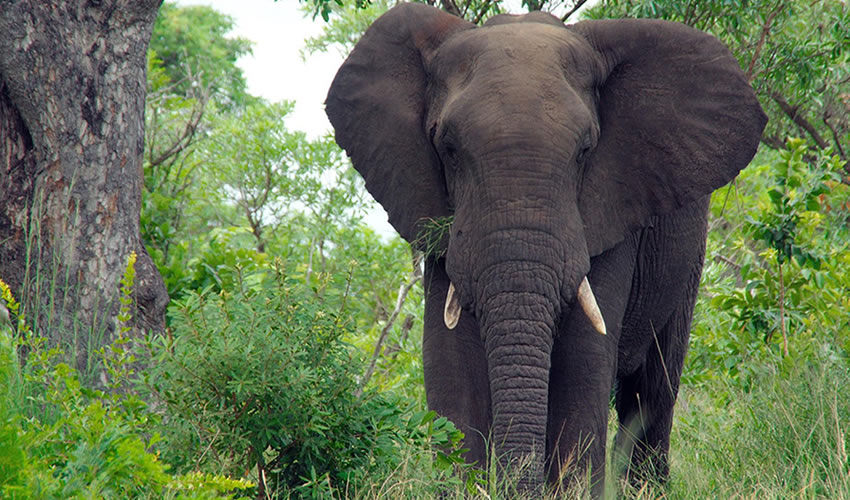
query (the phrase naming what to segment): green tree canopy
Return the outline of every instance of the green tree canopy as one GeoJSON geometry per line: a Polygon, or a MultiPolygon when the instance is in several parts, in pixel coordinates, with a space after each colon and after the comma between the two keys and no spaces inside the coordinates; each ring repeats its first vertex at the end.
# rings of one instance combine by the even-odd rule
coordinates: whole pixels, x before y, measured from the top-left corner
{"type": "Polygon", "coordinates": [[[243,38],[228,36],[235,24],[232,18],[207,6],[178,7],[175,3],[167,2],[161,6],[154,28],[150,48],[170,81],[178,92],[187,96],[197,95],[197,86],[206,89],[223,105],[234,105],[243,102],[247,95],[244,75],[236,63],[239,57],[251,53],[251,42],[243,38]]]}

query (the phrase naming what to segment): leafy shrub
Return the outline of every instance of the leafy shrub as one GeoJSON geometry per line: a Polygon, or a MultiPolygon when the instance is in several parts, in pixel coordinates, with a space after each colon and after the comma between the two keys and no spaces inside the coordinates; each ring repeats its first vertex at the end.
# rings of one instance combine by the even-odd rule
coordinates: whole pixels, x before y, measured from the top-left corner
{"type": "Polygon", "coordinates": [[[824,344],[846,357],[850,351],[850,337],[846,333],[847,318],[850,313],[850,262],[848,213],[844,204],[850,194],[850,187],[841,182],[842,164],[837,157],[814,152],[801,140],[789,140],[787,149],[777,154],[759,155],[753,166],[742,173],[736,185],[715,193],[701,296],[698,300],[685,383],[694,383],[709,377],[728,377],[744,388],[750,387],[759,374],[772,371],[778,354],[810,360],[824,344]]]}
{"type": "MultiPolygon", "coordinates": [[[[131,379],[133,356],[126,350],[127,342],[122,336],[98,353],[102,357],[108,378],[109,392],[83,387],[76,369],[61,361],[63,354],[58,348],[46,349],[46,340],[31,330],[8,287],[0,280],[1,303],[12,321],[7,324],[0,322],[0,497],[16,499],[38,498],[101,499],[156,498],[233,498],[226,492],[247,488],[251,484],[218,476],[193,474],[174,476],[168,473],[167,466],[147,449],[158,441],[158,436],[146,433],[151,421],[145,402],[127,391],[131,379]],[[27,352],[26,359],[21,359],[21,352],[27,352]]],[[[125,333],[129,318],[127,305],[133,282],[133,254],[122,282],[122,310],[119,316],[120,332],[125,333]]]]}
{"type": "Polygon", "coordinates": [[[233,291],[190,293],[171,308],[173,337],[150,341],[155,360],[147,378],[151,387],[166,406],[163,434],[170,446],[161,448],[163,458],[182,470],[204,470],[236,476],[254,469],[260,496],[268,494],[316,498],[335,496],[357,489],[400,466],[403,446],[422,449],[421,460],[431,461],[433,444],[444,448],[437,452],[437,462],[444,470],[462,462],[457,445],[462,435],[450,422],[431,413],[412,413],[410,404],[392,396],[368,390],[358,397],[360,366],[352,348],[342,340],[352,333],[345,309],[329,311],[314,290],[287,278],[278,262],[273,279],[240,280],[233,291]]]}

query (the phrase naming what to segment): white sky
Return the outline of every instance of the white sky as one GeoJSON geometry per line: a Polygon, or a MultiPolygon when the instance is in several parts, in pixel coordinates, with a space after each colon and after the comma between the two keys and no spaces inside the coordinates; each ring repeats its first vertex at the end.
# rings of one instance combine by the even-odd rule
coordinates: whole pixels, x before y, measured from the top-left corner
{"type": "Polygon", "coordinates": [[[304,38],[320,34],[324,22],[320,17],[314,22],[309,17],[303,18],[297,0],[241,0],[177,0],[178,5],[207,5],[234,18],[235,26],[232,35],[246,38],[253,41],[253,54],[240,58],[238,64],[244,71],[249,93],[263,97],[270,101],[291,100],[296,101],[296,107],[286,124],[288,129],[303,131],[314,138],[330,131],[331,127],[324,113],[323,102],[333,77],[344,58],[334,51],[310,55],[308,64],[301,60],[299,52],[304,45],[304,38]]]}
{"type": "MultiPolygon", "coordinates": [[[[310,138],[316,138],[331,131],[331,126],[325,115],[323,104],[334,75],[345,58],[336,51],[308,55],[308,62],[302,61],[300,54],[306,38],[320,34],[324,23],[320,16],[315,22],[309,16],[305,18],[300,9],[300,3],[295,0],[187,0],[177,0],[178,5],[210,5],[216,10],[233,17],[235,25],[232,35],[246,38],[253,41],[252,54],[239,59],[238,64],[244,71],[249,93],[262,97],[272,102],[284,100],[295,101],[295,110],[287,117],[286,126],[289,130],[306,132],[310,138]]],[[[377,203],[373,202],[365,217],[365,222],[384,238],[397,234],[387,221],[387,214],[377,203]]]]}

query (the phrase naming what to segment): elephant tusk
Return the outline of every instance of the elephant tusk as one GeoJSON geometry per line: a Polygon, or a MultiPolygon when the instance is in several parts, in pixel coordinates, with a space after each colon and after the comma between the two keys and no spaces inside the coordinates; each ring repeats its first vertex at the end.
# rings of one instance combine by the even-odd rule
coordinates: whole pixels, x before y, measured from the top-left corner
{"type": "Polygon", "coordinates": [[[450,282],[444,310],[444,321],[447,328],[451,330],[455,328],[460,318],[461,310],[458,297],[455,291],[454,285],[450,282]]]}
{"type": "Polygon", "coordinates": [[[601,334],[605,335],[607,332],[605,324],[594,295],[590,287],[586,276],[579,286],[577,299],[583,310],[596,330],[601,334]]]}

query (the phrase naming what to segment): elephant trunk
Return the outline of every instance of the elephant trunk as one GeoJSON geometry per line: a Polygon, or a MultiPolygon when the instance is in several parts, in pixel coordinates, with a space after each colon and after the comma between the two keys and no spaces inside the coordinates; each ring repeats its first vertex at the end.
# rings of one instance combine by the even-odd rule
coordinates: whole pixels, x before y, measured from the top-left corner
{"type": "Polygon", "coordinates": [[[519,482],[521,489],[532,489],[543,485],[548,406],[548,388],[555,321],[559,314],[560,304],[556,286],[557,281],[551,269],[538,263],[529,262],[523,263],[512,262],[493,266],[482,274],[480,283],[487,283],[479,301],[488,367],[493,408],[492,440],[499,463],[505,470],[520,471],[519,482]],[[529,279],[536,274],[538,279],[529,279]]]}

